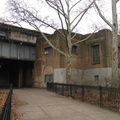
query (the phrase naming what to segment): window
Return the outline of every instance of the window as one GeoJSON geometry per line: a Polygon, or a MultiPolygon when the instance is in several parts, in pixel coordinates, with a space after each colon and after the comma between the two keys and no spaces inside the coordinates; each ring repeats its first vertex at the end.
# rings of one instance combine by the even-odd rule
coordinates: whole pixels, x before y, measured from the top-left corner
{"type": "Polygon", "coordinates": [[[45,55],[50,54],[54,53],[53,52],[53,51],[52,47],[46,47],[48,48],[44,48],[44,53],[45,55]]]}
{"type": "Polygon", "coordinates": [[[53,82],[53,74],[46,74],[45,77],[45,82],[53,82]]]}
{"type": "Polygon", "coordinates": [[[94,77],[95,81],[99,81],[99,75],[94,75],[94,77]]]}
{"type": "Polygon", "coordinates": [[[77,46],[72,46],[72,50],[71,53],[73,54],[77,54],[77,46]]]}
{"type": "Polygon", "coordinates": [[[99,64],[100,62],[99,47],[99,45],[94,45],[96,46],[92,46],[92,50],[93,54],[92,59],[93,57],[93,64],[99,64]]]}

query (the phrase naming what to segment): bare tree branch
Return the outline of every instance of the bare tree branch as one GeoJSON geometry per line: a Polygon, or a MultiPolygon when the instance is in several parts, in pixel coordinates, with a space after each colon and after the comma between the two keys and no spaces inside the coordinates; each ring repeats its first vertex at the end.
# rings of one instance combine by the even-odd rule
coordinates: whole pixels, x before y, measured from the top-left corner
{"type": "Polygon", "coordinates": [[[63,11],[64,19],[67,27],[67,20],[68,16],[65,12],[64,6],[63,5],[61,1],[61,0],[60,1],[60,3],[63,11]]]}
{"type": "Polygon", "coordinates": [[[64,15],[63,12],[59,6],[50,0],[45,0],[48,5],[56,11],[60,10],[59,11],[59,13],[63,15],[64,15]],[[59,9],[58,10],[58,8],[59,8],[59,9]]]}
{"type": "Polygon", "coordinates": [[[96,29],[95,31],[91,33],[85,38],[81,40],[74,43],[72,44],[75,45],[79,43],[83,42],[89,39],[93,34],[94,32],[95,34],[96,29]]]}
{"type": "Polygon", "coordinates": [[[114,26],[103,16],[95,0],[93,1],[96,8],[101,18],[113,29],[114,26]]]}
{"type": "Polygon", "coordinates": [[[63,33],[65,37],[66,42],[67,44],[67,37],[66,33],[62,19],[58,10],[58,15],[60,20],[63,33]]]}
{"type": "MultiPolygon", "coordinates": [[[[83,12],[83,13],[79,19],[73,27],[71,31],[73,31],[78,24],[81,20],[85,14],[90,8],[93,3],[93,1],[83,12]]],[[[77,15],[72,22],[73,23],[79,16],[80,15],[77,15]]]]}
{"type": "Polygon", "coordinates": [[[32,23],[33,22],[25,21],[27,22],[37,30],[39,31],[47,42],[52,48],[60,53],[65,56],[66,56],[66,54],[58,48],[55,47],[46,36],[38,27],[38,26],[32,23]]]}
{"type": "Polygon", "coordinates": [[[80,0],[74,4],[70,9],[70,11],[79,3],[83,0],[80,0]]]}
{"type": "Polygon", "coordinates": [[[118,1],[120,0],[116,0],[116,4],[118,1]]]}

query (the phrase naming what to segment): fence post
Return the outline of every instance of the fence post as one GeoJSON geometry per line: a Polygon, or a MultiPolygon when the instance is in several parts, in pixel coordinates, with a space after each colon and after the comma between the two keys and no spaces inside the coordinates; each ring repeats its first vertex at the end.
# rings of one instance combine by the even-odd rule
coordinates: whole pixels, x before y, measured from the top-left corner
{"type": "Polygon", "coordinates": [[[9,106],[9,111],[8,120],[12,119],[11,118],[11,111],[12,107],[11,109],[12,99],[13,88],[13,84],[10,84],[10,90],[9,97],[10,101],[9,106]]]}
{"type": "Polygon", "coordinates": [[[51,86],[51,91],[54,91],[54,83],[52,81],[51,86]]]}
{"type": "Polygon", "coordinates": [[[82,102],[84,102],[84,96],[85,92],[84,89],[84,85],[82,85],[82,102]]]}
{"type": "Polygon", "coordinates": [[[47,91],[49,89],[48,82],[47,83],[47,91]]]}
{"type": "Polygon", "coordinates": [[[64,95],[64,85],[62,85],[62,95],[64,95]]]}
{"type": "Polygon", "coordinates": [[[70,85],[70,97],[72,97],[72,85],[70,85]]]}
{"type": "Polygon", "coordinates": [[[55,84],[55,91],[57,94],[57,84],[55,84]]]}
{"type": "Polygon", "coordinates": [[[77,93],[77,85],[75,85],[75,93],[77,93]]]}
{"type": "Polygon", "coordinates": [[[103,94],[102,90],[103,92],[101,85],[99,89],[100,91],[100,107],[103,107],[103,99],[102,94],[103,94]]]}

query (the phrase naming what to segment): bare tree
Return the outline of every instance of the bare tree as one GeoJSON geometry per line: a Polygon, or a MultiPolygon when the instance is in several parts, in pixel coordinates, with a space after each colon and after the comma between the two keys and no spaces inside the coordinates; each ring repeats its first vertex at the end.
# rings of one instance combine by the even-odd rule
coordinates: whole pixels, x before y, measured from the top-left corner
{"type": "MultiPolygon", "coordinates": [[[[74,41],[76,34],[73,35],[72,33],[76,28],[81,21],[84,16],[92,6],[94,2],[90,2],[90,1],[83,5],[83,1],[81,0],[73,0],[75,1],[69,0],[44,0],[45,3],[57,13],[57,16],[60,23],[60,27],[53,23],[55,22],[51,21],[53,22],[50,22],[49,17],[50,16],[42,18],[40,14],[39,16],[39,11],[38,11],[34,8],[32,8],[28,6],[25,3],[18,0],[8,0],[9,6],[9,10],[14,22],[17,23],[21,23],[19,22],[23,21],[27,23],[33,27],[38,31],[40,32],[40,33],[51,47],[55,50],[59,52],[61,54],[66,57],[66,75],[67,83],[72,83],[71,78],[71,69],[70,71],[71,65],[71,59],[72,55],[71,54],[72,46],[75,44],[80,43],[75,41],[74,41]],[[65,52],[53,45],[46,35],[41,31],[41,27],[44,26],[49,27],[58,32],[63,36],[66,42],[67,46],[67,51],[65,52]],[[62,29],[63,30],[59,30],[58,28],[62,29]]],[[[83,41],[87,39],[91,34],[84,40],[83,41]]]]}
{"type": "Polygon", "coordinates": [[[118,86],[119,75],[118,74],[118,27],[117,14],[116,5],[119,0],[111,0],[112,6],[112,14],[111,12],[112,16],[112,21],[114,22],[110,22],[102,13],[99,6],[98,7],[97,0],[94,0],[94,4],[101,18],[111,27],[112,31],[112,86],[114,87],[118,86]]]}

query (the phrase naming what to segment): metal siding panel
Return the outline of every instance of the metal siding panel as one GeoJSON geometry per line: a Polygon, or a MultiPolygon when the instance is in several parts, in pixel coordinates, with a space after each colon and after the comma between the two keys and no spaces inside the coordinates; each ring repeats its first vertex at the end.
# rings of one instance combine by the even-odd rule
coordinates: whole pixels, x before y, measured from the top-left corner
{"type": "Polygon", "coordinates": [[[24,50],[25,52],[24,47],[23,45],[21,46],[20,47],[20,51],[19,55],[20,59],[24,59],[24,50]]]}
{"type": "Polygon", "coordinates": [[[2,43],[2,56],[5,57],[9,58],[10,56],[10,47],[8,43],[2,43]]]}
{"type": "Polygon", "coordinates": [[[22,45],[18,45],[11,43],[13,44],[10,43],[0,42],[0,56],[3,57],[11,59],[15,58],[13,59],[27,60],[29,60],[32,61],[30,60],[34,61],[35,59],[35,47],[33,46],[22,45]]]}
{"type": "Polygon", "coordinates": [[[29,57],[30,55],[30,60],[35,60],[35,48],[34,47],[30,47],[30,53],[29,57]]]}
{"type": "Polygon", "coordinates": [[[14,44],[11,44],[10,56],[11,58],[15,58],[18,59],[18,46],[14,44]]]}
{"type": "Polygon", "coordinates": [[[25,46],[24,53],[24,58],[29,60],[29,47],[27,46],[25,46]]]}

